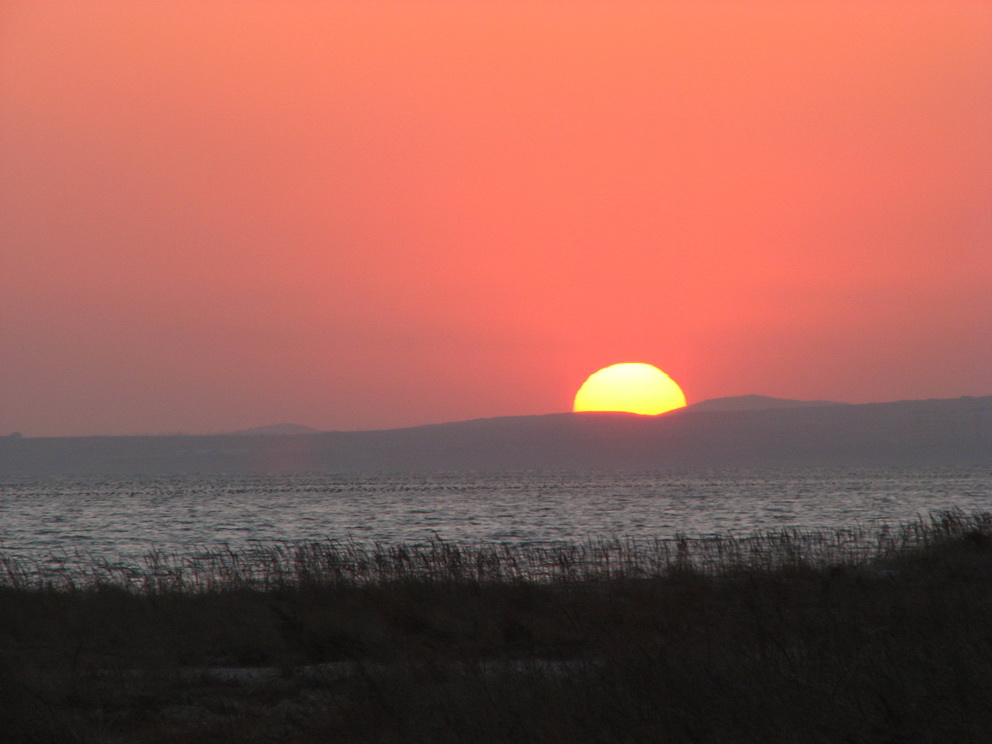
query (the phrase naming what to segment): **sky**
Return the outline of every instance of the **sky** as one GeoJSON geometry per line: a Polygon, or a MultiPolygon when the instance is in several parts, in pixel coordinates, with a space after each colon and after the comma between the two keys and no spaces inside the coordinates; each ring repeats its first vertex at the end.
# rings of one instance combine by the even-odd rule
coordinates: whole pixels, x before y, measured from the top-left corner
{"type": "Polygon", "coordinates": [[[72,2],[9,0],[0,6],[0,433],[46,436],[220,432],[284,422],[338,430],[388,428],[484,417],[565,412],[586,376],[614,362],[650,362],[669,373],[692,401],[744,394],[860,402],[992,394],[992,8],[988,2],[685,0],[401,0],[72,2]]]}

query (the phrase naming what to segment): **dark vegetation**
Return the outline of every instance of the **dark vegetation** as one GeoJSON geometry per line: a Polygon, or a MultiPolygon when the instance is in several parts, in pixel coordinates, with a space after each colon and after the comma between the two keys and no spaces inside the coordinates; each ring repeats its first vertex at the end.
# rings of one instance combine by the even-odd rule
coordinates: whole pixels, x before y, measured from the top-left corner
{"type": "Polygon", "coordinates": [[[0,585],[0,741],[17,742],[287,742],[563,742],[989,742],[992,736],[992,514],[944,513],[891,530],[768,534],[744,538],[677,539],[643,543],[609,541],[557,547],[455,546],[437,540],[426,546],[365,547],[324,543],[182,557],[151,555],[140,568],[102,564],[39,566],[5,560],[0,585]]]}

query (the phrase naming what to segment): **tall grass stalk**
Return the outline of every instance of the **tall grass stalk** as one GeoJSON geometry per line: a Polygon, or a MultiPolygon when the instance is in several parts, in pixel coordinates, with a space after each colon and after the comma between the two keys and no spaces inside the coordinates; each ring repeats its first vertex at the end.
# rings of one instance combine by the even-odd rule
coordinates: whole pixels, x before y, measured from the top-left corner
{"type": "Polygon", "coordinates": [[[52,554],[42,559],[22,558],[0,551],[0,587],[69,590],[101,586],[150,593],[191,593],[229,589],[271,590],[305,586],[355,586],[387,582],[470,583],[533,582],[559,584],[629,580],[689,574],[702,577],[734,577],[760,571],[816,570],[834,567],[878,567],[907,554],[924,555],[953,541],[992,539],[992,512],[942,511],[899,525],[864,526],[819,530],[784,529],[745,535],[677,536],[647,540],[613,537],[570,543],[489,543],[462,545],[436,536],[421,544],[362,544],[350,539],[260,544],[237,551],[228,545],[202,546],[186,553],[151,550],[136,564],[80,552],[52,554]]]}

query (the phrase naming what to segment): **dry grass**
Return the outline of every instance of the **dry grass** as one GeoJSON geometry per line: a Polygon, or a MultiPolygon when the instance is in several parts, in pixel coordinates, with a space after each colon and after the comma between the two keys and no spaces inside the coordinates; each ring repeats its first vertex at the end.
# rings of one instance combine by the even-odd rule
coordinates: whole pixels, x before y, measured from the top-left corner
{"type": "Polygon", "coordinates": [[[141,567],[64,561],[33,565],[5,559],[0,577],[0,730],[9,742],[539,742],[986,742],[992,733],[992,515],[949,512],[895,528],[634,542],[617,540],[553,546],[457,546],[437,539],[423,546],[362,546],[344,543],[263,546],[252,552],[204,551],[192,556],[150,555],[141,567]]]}

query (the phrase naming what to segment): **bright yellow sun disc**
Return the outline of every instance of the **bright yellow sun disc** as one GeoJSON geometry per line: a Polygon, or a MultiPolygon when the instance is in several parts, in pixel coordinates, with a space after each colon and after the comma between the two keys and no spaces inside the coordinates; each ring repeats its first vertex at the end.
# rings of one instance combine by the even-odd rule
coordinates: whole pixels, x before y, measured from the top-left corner
{"type": "Polygon", "coordinates": [[[573,408],[574,412],[597,411],[628,412],[649,415],[658,414],[686,406],[686,400],[683,392],[677,383],[663,371],[649,364],[637,363],[621,363],[604,368],[591,375],[580,388],[576,394],[573,408]]]}

